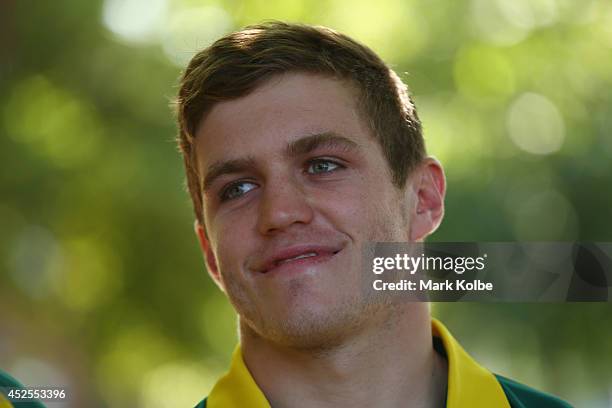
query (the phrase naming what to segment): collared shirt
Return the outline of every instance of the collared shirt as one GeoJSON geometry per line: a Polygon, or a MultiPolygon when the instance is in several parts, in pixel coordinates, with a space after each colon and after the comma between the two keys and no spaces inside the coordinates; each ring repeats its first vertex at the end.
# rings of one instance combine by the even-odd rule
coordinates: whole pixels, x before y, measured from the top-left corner
{"type": "Polygon", "coordinates": [[[20,389],[24,388],[23,385],[7,373],[0,369],[0,408],[44,408],[44,405],[38,401],[34,401],[26,400],[18,402],[11,402],[8,397],[8,396],[3,393],[8,389],[20,389]]]}
{"type": "MultiPolygon", "coordinates": [[[[454,338],[445,326],[436,319],[432,319],[432,331],[437,350],[446,356],[448,364],[448,371],[447,408],[529,408],[533,407],[544,408],[571,408],[570,405],[556,398],[492,373],[474,361],[454,338]]],[[[234,352],[229,372],[221,378],[215,385],[207,398],[195,408],[270,408],[270,404],[258,386],[245,365],[239,345],[234,352]]]]}

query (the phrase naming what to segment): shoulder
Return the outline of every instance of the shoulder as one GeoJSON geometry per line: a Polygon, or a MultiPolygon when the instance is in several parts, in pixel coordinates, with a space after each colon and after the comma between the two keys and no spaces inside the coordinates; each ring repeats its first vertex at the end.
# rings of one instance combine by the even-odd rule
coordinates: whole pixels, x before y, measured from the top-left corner
{"type": "Polygon", "coordinates": [[[1,369],[0,370],[0,386],[3,387],[10,387],[21,388],[22,386],[19,382],[7,373],[1,369]]]}
{"type": "Polygon", "coordinates": [[[495,376],[501,385],[512,408],[573,408],[570,404],[554,396],[542,392],[502,376],[495,374],[495,376]]]}
{"type": "Polygon", "coordinates": [[[10,375],[1,369],[0,370],[0,407],[2,408],[6,407],[25,408],[44,408],[44,405],[38,401],[27,400],[19,402],[10,403],[6,395],[3,391],[9,388],[13,388],[18,389],[24,388],[22,384],[10,375]]]}
{"type": "Polygon", "coordinates": [[[202,400],[199,404],[194,407],[195,408],[206,408],[207,404],[207,398],[204,398],[204,400],[202,400]]]}

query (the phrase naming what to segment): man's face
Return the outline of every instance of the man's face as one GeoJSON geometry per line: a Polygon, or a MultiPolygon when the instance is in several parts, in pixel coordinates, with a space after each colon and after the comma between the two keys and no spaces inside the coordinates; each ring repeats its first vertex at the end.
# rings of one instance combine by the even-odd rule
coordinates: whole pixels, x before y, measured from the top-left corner
{"type": "Polygon", "coordinates": [[[198,159],[204,186],[204,219],[207,236],[204,245],[210,272],[225,291],[239,314],[243,325],[258,335],[282,343],[308,347],[338,340],[352,330],[357,330],[384,312],[387,299],[364,290],[363,245],[372,241],[408,241],[410,237],[410,209],[414,204],[410,188],[402,191],[393,186],[389,167],[377,142],[358,111],[355,90],[345,83],[328,77],[295,73],[276,76],[245,97],[217,104],[206,116],[197,133],[198,159]]]}

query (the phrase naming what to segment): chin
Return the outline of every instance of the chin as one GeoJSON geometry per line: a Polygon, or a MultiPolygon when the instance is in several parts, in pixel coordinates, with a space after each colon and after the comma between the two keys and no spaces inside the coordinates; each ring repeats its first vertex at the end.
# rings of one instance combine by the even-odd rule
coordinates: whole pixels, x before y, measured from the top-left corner
{"type": "Polygon", "coordinates": [[[334,348],[364,328],[375,314],[370,305],[341,304],[336,306],[318,307],[299,307],[285,308],[282,314],[268,317],[265,321],[253,322],[246,322],[259,337],[281,346],[307,351],[316,351],[320,352],[334,348]]]}
{"type": "MultiPolygon", "coordinates": [[[[342,343],[349,331],[347,325],[348,321],[334,321],[329,318],[322,318],[319,316],[303,316],[299,318],[281,322],[272,330],[265,334],[269,339],[278,344],[295,349],[310,350],[323,350],[331,348],[342,343]]],[[[350,324],[355,324],[358,322],[350,322],[350,324]]]]}

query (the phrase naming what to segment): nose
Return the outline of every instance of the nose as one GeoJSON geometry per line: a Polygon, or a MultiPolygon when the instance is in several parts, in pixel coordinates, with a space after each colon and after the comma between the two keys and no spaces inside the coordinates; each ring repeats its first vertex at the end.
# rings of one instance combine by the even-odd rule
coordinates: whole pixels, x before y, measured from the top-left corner
{"type": "Polygon", "coordinates": [[[270,235],[287,229],[292,226],[301,224],[305,225],[310,223],[313,218],[314,212],[308,197],[304,189],[297,185],[297,180],[284,180],[270,181],[266,186],[260,203],[257,226],[260,233],[264,235],[270,235]]]}

